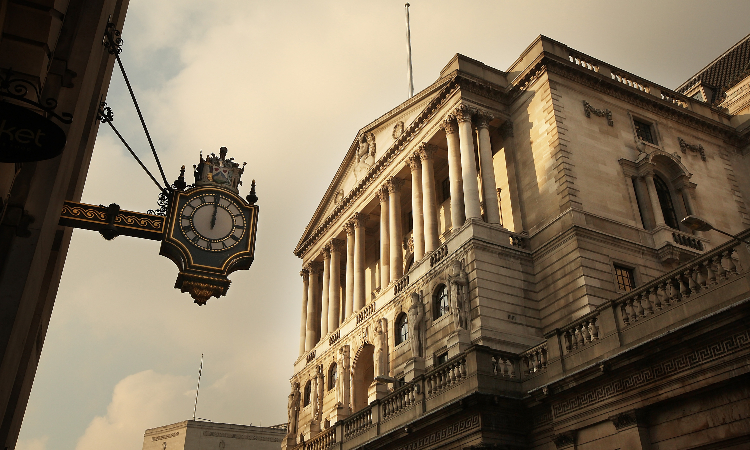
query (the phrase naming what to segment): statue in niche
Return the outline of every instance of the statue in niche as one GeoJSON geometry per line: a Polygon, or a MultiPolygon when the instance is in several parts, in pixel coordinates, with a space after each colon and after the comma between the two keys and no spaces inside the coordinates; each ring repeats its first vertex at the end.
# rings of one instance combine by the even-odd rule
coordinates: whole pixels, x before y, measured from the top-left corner
{"type": "Polygon", "coordinates": [[[469,301],[469,282],[468,275],[460,261],[456,260],[452,263],[448,278],[450,307],[454,324],[457,330],[460,329],[469,330],[470,326],[469,315],[470,306],[469,301]]]}
{"type": "Polygon", "coordinates": [[[297,382],[293,382],[292,391],[288,397],[288,435],[293,437],[296,433],[298,414],[300,407],[300,384],[297,382]]]}
{"type": "Polygon", "coordinates": [[[349,346],[343,346],[338,350],[337,369],[338,373],[336,390],[337,404],[342,407],[348,407],[349,401],[348,395],[349,377],[350,364],[349,359],[349,346]]]}
{"type": "Polygon", "coordinates": [[[377,377],[386,375],[387,359],[387,344],[386,340],[387,332],[386,334],[387,319],[381,319],[376,322],[373,341],[375,348],[373,356],[374,360],[374,376],[377,377]]]}
{"type": "Polygon", "coordinates": [[[423,348],[423,334],[424,328],[423,321],[425,314],[424,309],[419,292],[413,292],[411,295],[411,304],[407,313],[408,317],[409,335],[410,344],[412,352],[412,358],[421,357],[423,348]]]}

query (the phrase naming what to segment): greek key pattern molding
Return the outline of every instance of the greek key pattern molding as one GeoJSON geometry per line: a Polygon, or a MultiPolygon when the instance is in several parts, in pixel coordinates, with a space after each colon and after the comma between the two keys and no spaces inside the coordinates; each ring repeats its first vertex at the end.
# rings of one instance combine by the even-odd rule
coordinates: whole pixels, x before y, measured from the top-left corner
{"type": "Polygon", "coordinates": [[[261,436],[231,433],[224,432],[204,431],[203,436],[220,437],[248,440],[253,440],[273,442],[282,442],[282,437],[261,436]]]}
{"type": "Polygon", "coordinates": [[[750,345],[750,330],[746,330],[730,337],[704,346],[688,354],[684,354],[647,368],[623,378],[614,381],[559,403],[553,404],[552,409],[554,418],[586,407],[640,386],[695,367],[710,361],[738,351],[750,345]]]}
{"type": "Polygon", "coordinates": [[[178,436],[180,434],[179,431],[171,433],[152,437],[152,441],[157,441],[166,439],[178,436]]]}
{"type": "Polygon", "coordinates": [[[414,450],[428,447],[480,426],[480,415],[475,415],[459,421],[452,424],[423,438],[411,442],[405,446],[397,448],[399,450],[414,450]]]}

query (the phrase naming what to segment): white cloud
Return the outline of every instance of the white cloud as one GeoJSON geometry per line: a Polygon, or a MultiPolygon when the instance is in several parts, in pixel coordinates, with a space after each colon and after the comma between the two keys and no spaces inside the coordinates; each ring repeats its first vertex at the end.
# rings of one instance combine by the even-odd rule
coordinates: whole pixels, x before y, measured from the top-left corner
{"type": "MultiPolygon", "coordinates": [[[[110,450],[142,448],[142,435],[146,429],[177,422],[187,419],[191,411],[191,399],[190,386],[193,382],[189,377],[160,374],[149,369],[126,377],[115,386],[111,401],[104,416],[98,416],[93,419],[83,435],[78,441],[76,450],[97,450],[105,447],[110,450]]],[[[44,449],[44,447],[33,447],[33,450],[44,449]]]]}
{"type": "Polygon", "coordinates": [[[16,450],[47,450],[48,435],[43,437],[30,439],[19,440],[16,446],[16,450]]]}

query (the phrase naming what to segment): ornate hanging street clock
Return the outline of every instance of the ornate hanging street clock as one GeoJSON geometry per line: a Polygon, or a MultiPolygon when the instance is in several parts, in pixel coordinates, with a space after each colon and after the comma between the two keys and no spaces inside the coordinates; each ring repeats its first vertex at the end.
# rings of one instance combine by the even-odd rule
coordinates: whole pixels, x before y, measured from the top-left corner
{"type": "Polygon", "coordinates": [[[200,306],[210,298],[224,296],[230,284],[227,275],[237,270],[248,269],[253,261],[258,212],[254,190],[254,184],[246,200],[239,196],[238,189],[244,168],[231,159],[226,159],[226,148],[222,147],[219,156],[213,154],[204,159],[201,154],[200,163],[195,169],[195,186],[184,191],[174,190],[170,199],[160,254],[173,260],[180,270],[175,286],[183,292],[188,292],[200,306]]]}

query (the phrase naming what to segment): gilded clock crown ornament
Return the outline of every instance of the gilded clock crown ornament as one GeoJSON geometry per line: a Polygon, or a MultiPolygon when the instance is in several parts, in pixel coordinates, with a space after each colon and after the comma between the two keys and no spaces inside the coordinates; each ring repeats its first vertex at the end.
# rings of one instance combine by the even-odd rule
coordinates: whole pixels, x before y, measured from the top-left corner
{"type": "Polygon", "coordinates": [[[198,165],[194,166],[195,186],[214,186],[230,190],[238,194],[238,186],[242,184],[241,177],[244,172],[245,162],[241,166],[232,158],[226,159],[227,147],[221,147],[219,156],[212,153],[204,159],[201,151],[200,160],[198,165]]]}

